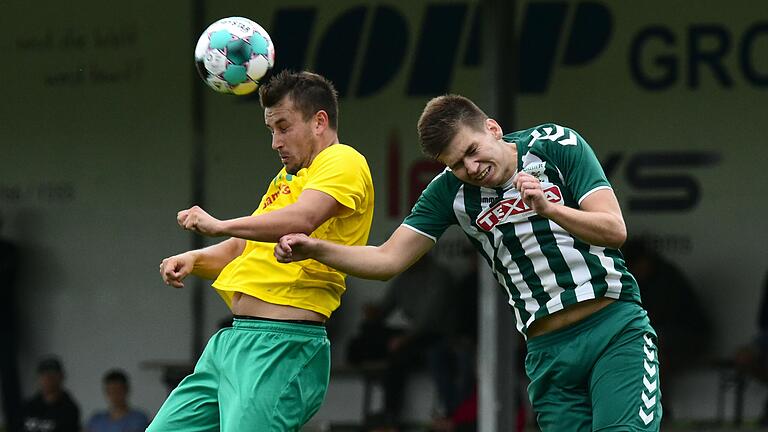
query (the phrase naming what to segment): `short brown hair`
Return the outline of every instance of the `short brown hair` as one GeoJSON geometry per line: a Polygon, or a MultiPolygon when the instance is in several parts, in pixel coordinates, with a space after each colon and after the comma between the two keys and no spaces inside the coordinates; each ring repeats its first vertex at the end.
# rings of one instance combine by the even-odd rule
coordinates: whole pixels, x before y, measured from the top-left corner
{"type": "Polygon", "coordinates": [[[477,130],[482,130],[488,117],[477,105],[467,98],[459,95],[450,94],[433,98],[426,105],[419,119],[417,127],[419,140],[422,150],[426,155],[436,159],[445,149],[458,132],[460,126],[465,125],[477,130]]]}
{"type": "Polygon", "coordinates": [[[305,121],[321,110],[325,111],[328,115],[330,128],[334,130],[338,129],[338,94],[332,83],[323,76],[307,71],[298,72],[283,70],[271,78],[259,88],[260,103],[263,109],[277,105],[285,96],[289,96],[295,106],[303,115],[305,121]]]}
{"type": "Polygon", "coordinates": [[[123,385],[127,388],[129,388],[129,382],[127,374],[123,370],[119,369],[110,369],[103,377],[103,383],[107,384],[115,382],[123,385]]]}

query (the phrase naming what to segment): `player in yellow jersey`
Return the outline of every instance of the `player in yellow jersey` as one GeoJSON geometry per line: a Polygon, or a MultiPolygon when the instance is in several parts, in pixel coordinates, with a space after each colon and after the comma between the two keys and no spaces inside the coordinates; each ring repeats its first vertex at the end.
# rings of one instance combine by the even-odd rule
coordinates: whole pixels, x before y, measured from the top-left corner
{"type": "Polygon", "coordinates": [[[301,232],[316,238],[349,245],[366,245],[373,214],[374,194],[370,172],[365,158],[353,148],[339,143],[337,128],[337,94],[330,81],[312,72],[283,72],[276,75],[260,88],[260,101],[264,108],[265,122],[272,135],[272,149],[277,151],[284,167],[270,182],[266,192],[252,215],[228,220],[218,220],[197,206],[179,212],[177,218],[180,227],[207,236],[224,236],[228,239],[207,248],[190,251],[164,259],[159,267],[164,283],[178,288],[183,287],[183,279],[190,274],[216,281],[212,284],[234,313],[234,327],[219,331],[211,338],[194,370],[170,395],[147,430],[153,432],[168,431],[297,431],[319,409],[327,390],[330,366],[330,347],[323,324],[338,306],[345,287],[345,274],[313,260],[288,265],[278,264],[273,255],[274,244],[283,234],[301,232]]]}

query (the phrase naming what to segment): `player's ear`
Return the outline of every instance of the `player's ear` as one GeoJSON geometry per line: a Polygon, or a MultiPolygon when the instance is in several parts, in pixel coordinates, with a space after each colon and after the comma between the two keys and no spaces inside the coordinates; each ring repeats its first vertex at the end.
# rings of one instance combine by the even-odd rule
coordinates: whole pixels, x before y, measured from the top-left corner
{"type": "Polygon", "coordinates": [[[329,118],[327,112],[324,110],[319,110],[315,115],[313,120],[314,122],[314,128],[316,133],[321,133],[328,128],[329,122],[329,118]]]}
{"type": "Polygon", "coordinates": [[[486,120],[486,126],[488,130],[492,133],[495,138],[495,139],[499,140],[502,138],[503,134],[502,130],[500,126],[494,119],[489,118],[487,119],[486,120]]]}

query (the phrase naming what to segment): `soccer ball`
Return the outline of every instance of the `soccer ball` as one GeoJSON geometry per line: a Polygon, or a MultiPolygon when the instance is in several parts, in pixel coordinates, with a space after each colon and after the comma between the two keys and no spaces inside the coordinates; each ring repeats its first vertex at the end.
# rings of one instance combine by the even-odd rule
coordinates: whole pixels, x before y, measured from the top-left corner
{"type": "Polygon", "coordinates": [[[199,38],[194,53],[197,70],[205,83],[213,89],[221,93],[240,95],[249,94],[257,89],[260,81],[274,65],[274,47],[270,36],[260,25],[249,19],[241,17],[227,17],[219,20],[210,25],[199,38]]]}

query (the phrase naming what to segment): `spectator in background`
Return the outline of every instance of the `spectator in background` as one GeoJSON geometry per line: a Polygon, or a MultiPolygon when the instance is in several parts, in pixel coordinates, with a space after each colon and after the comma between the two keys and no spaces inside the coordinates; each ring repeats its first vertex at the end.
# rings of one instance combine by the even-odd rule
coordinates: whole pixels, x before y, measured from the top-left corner
{"type": "MultiPolygon", "coordinates": [[[[664,377],[662,381],[662,393],[667,401],[671,401],[674,388],[674,379],[693,366],[701,365],[709,352],[712,332],[712,321],[703,308],[695,288],[679,267],[662,256],[641,239],[630,239],[621,248],[629,269],[636,279],[640,288],[642,302],[657,332],[661,372],[664,377]]],[[[664,406],[665,420],[673,419],[673,411],[667,402],[664,406]]]]}
{"type": "MultiPolygon", "coordinates": [[[[18,328],[16,282],[18,273],[20,259],[19,248],[12,242],[0,237],[0,386],[0,392],[7,432],[19,432],[21,428],[21,419],[19,415],[21,410],[21,395],[17,364],[18,328]]],[[[0,234],[2,234],[3,222],[2,216],[0,213],[0,234]]]]}
{"type": "Polygon", "coordinates": [[[79,407],[75,401],[63,387],[64,373],[62,365],[59,359],[55,357],[49,357],[42,360],[37,367],[39,391],[25,403],[23,409],[23,431],[28,432],[80,432],[81,427],[79,407]]]}
{"type": "Polygon", "coordinates": [[[108,409],[94,414],[90,419],[86,427],[86,432],[144,432],[149,423],[148,417],[143,412],[130,408],[128,401],[128,396],[130,388],[127,375],[122,370],[114,369],[107,372],[103,378],[103,388],[108,404],[108,409]]]}
{"type": "Polygon", "coordinates": [[[439,265],[430,253],[392,281],[382,301],[377,304],[365,305],[364,320],[360,334],[351,341],[347,359],[353,364],[361,364],[367,361],[384,361],[385,369],[383,378],[386,422],[395,425],[400,424],[404,398],[404,391],[408,376],[416,369],[427,367],[434,381],[443,414],[450,414],[472,393],[474,386],[474,346],[477,302],[476,274],[471,284],[455,283],[448,269],[439,265]],[[398,310],[407,323],[403,328],[395,328],[386,324],[398,310]]]}

